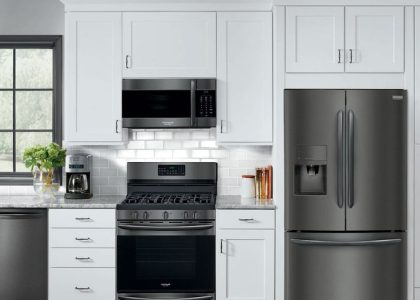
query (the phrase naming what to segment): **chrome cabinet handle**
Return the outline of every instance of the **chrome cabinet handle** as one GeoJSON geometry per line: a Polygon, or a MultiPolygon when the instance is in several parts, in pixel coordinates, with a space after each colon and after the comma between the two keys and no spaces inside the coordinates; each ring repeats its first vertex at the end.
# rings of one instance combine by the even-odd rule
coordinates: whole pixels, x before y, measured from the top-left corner
{"type": "Polygon", "coordinates": [[[86,238],[80,238],[76,237],[75,240],[78,241],[92,241],[90,237],[86,238]]]}
{"type": "Polygon", "coordinates": [[[226,120],[220,120],[220,133],[226,133],[227,131],[227,124],[226,120]]]}
{"type": "Polygon", "coordinates": [[[91,260],[91,258],[89,257],[77,257],[76,255],[75,259],[80,261],[84,261],[91,260]]]}
{"type": "Polygon", "coordinates": [[[223,239],[221,239],[220,242],[220,253],[223,254],[223,239]]]}
{"type": "Polygon", "coordinates": [[[131,63],[129,63],[130,59],[130,55],[126,55],[126,60],[125,61],[126,67],[127,69],[131,67],[131,63]]]}
{"type": "Polygon", "coordinates": [[[76,285],[75,289],[79,291],[88,291],[92,289],[89,287],[77,287],[76,285]]]}
{"type": "Polygon", "coordinates": [[[85,222],[90,222],[94,220],[89,217],[76,217],[75,220],[85,222]]]}
{"type": "Polygon", "coordinates": [[[293,243],[304,245],[313,245],[336,246],[358,246],[379,245],[383,245],[396,244],[401,242],[403,240],[399,239],[386,239],[372,240],[350,241],[339,241],[321,240],[299,239],[295,239],[293,238],[289,240],[293,243]]]}
{"type": "Polygon", "coordinates": [[[338,49],[338,62],[339,64],[342,63],[341,58],[341,53],[342,49],[338,49]]]}
{"type": "Polygon", "coordinates": [[[244,222],[249,222],[247,223],[251,222],[255,222],[257,221],[253,218],[240,218],[237,220],[244,222]]]}
{"type": "Polygon", "coordinates": [[[352,49],[348,50],[350,51],[350,59],[349,63],[353,63],[353,50],[352,49]]]}
{"type": "Polygon", "coordinates": [[[116,120],[115,125],[115,132],[118,133],[119,133],[118,126],[119,120],[116,120]]]}

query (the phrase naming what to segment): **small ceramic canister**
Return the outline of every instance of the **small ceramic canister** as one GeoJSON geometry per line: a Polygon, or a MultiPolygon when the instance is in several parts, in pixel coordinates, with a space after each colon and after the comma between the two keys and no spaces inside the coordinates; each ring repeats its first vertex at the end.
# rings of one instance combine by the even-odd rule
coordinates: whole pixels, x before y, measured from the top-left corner
{"type": "Polygon", "coordinates": [[[241,184],[241,197],[244,198],[255,198],[255,176],[253,175],[242,175],[241,184]]]}

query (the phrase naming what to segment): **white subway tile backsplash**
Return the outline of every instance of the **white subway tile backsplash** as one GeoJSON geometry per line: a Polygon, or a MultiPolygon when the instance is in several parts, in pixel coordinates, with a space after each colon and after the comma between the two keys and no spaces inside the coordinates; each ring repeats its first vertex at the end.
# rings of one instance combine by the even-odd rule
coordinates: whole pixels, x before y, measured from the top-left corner
{"type": "Polygon", "coordinates": [[[164,142],[162,141],[146,141],[146,149],[163,149],[164,147],[164,142]]]}
{"type": "Polygon", "coordinates": [[[137,150],[137,152],[136,157],[139,158],[153,158],[154,156],[154,150],[137,150]]]}
{"type": "MultiPolygon", "coordinates": [[[[74,146],[68,148],[68,153],[85,153],[93,155],[93,164],[92,177],[93,193],[97,195],[121,195],[121,197],[127,193],[126,182],[127,173],[126,168],[127,162],[157,161],[178,162],[218,162],[218,193],[222,195],[227,194],[240,194],[241,175],[248,174],[255,174],[255,168],[271,165],[271,147],[223,147],[218,145],[216,141],[216,129],[199,129],[151,130],[132,130],[129,134],[130,139],[126,145],[120,146],[74,146]]],[[[31,185],[26,187],[0,186],[0,194],[15,194],[22,195],[35,194],[31,185]]]]}
{"type": "Polygon", "coordinates": [[[166,140],[173,139],[173,132],[165,131],[161,132],[156,132],[155,135],[155,139],[158,140],[166,140]]]}
{"type": "Polygon", "coordinates": [[[209,158],[210,156],[210,151],[208,150],[192,150],[192,157],[195,158],[209,158]]]}

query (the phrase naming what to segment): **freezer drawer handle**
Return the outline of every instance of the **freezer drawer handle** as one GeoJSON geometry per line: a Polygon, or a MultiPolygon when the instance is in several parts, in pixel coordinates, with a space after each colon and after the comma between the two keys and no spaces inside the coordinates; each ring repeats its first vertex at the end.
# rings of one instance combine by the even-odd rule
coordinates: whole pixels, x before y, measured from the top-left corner
{"type": "Polygon", "coordinates": [[[312,245],[333,246],[360,246],[381,245],[388,245],[400,243],[403,240],[399,239],[385,239],[373,240],[351,241],[346,242],[340,241],[316,240],[298,239],[296,239],[292,238],[291,241],[292,242],[296,244],[305,245],[312,245]]]}

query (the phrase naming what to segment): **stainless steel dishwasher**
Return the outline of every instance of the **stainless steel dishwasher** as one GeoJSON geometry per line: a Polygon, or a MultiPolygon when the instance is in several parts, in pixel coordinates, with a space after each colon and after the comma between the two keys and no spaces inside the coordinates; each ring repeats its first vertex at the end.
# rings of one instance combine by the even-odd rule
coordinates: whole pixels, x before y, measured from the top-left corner
{"type": "Polygon", "coordinates": [[[47,209],[30,209],[0,209],[0,299],[15,300],[45,300],[48,298],[47,293],[48,272],[47,209]]]}

